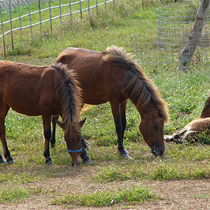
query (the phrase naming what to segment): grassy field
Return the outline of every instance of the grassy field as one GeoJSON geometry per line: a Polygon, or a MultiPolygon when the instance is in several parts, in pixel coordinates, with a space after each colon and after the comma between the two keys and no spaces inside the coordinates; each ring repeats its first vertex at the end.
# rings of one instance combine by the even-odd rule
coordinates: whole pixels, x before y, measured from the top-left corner
{"type": "MultiPolygon", "coordinates": [[[[91,149],[88,154],[92,160],[92,164],[71,168],[70,163],[70,158],[67,152],[62,130],[58,128],[56,149],[51,150],[51,156],[54,162],[52,166],[45,166],[43,152],[44,141],[41,117],[27,117],[10,110],[6,120],[6,135],[9,148],[15,161],[13,165],[0,164],[0,204],[20,203],[24,200],[33,199],[40,195],[47,198],[52,205],[75,208],[79,206],[89,206],[102,207],[107,206],[136,205],[142,202],[147,202],[163,199],[158,195],[140,183],[152,181],[208,179],[210,178],[210,157],[209,138],[204,134],[200,137],[201,141],[194,144],[186,143],[182,144],[166,143],[166,151],[162,158],[153,158],[149,148],[142,139],[138,127],[141,119],[133,104],[129,101],[127,108],[127,126],[125,134],[125,146],[133,160],[125,160],[119,157],[117,150],[117,140],[109,103],[98,106],[94,106],[80,116],[82,120],[85,116],[88,120],[82,130],[84,138],[91,143],[91,149]],[[73,181],[66,183],[66,190],[53,187],[53,180],[59,180],[65,183],[68,179],[73,181]]],[[[91,16],[85,16],[82,21],[76,18],[70,23],[68,19],[64,20],[62,25],[57,25],[57,32],[53,30],[53,34],[49,34],[47,28],[43,39],[37,36],[33,42],[24,42],[23,46],[17,43],[14,51],[9,50],[7,60],[10,60],[39,65],[50,65],[60,52],[67,47],[71,46],[97,50],[105,50],[107,46],[115,45],[124,47],[127,51],[131,53],[130,40],[130,34],[144,32],[150,34],[157,29],[156,8],[161,6],[161,2],[165,4],[170,1],[144,1],[144,9],[141,0],[135,1],[125,0],[116,2],[116,7],[108,6],[108,12],[101,8],[97,17],[93,12],[91,16]]],[[[172,66],[166,69],[165,65],[158,66],[158,70],[145,68],[147,74],[159,88],[162,96],[169,104],[170,123],[165,126],[165,134],[171,134],[180,129],[191,120],[199,117],[209,92],[209,59],[191,67],[190,71],[186,73],[179,72],[172,66]]],[[[4,52],[0,52],[1,59],[4,52]]],[[[210,193],[206,196],[210,200],[210,193]]]]}

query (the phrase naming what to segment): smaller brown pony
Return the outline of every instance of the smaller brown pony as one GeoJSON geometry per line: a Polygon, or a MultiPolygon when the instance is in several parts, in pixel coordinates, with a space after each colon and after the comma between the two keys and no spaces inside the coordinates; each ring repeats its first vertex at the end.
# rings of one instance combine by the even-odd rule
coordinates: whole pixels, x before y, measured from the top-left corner
{"type": "Polygon", "coordinates": [[[173,135],[171,136],[165,136],[165,138],[167,141],[171,141],[180,142],[179,138],[180,139],[181,138],[185,140],[191,135],[197,134],[199,133],[207,130],[210,129],[210,117],[206,117],[208,118],[201,118],[195,119],[186,125],[184,128],[173,135]]]}
{"type": "MultiPolygon", "coordinates": [[[[5,118],[10,107],[17,112],[23,114],[30,116],[35,116],[42,115],[45,141],[44,154],[47,164],[52,164],[49,148],[49,144],[51,136],[51,117],[54,115],[61,115],[63,122],[56,121],[65,131],[65,139],[67,146],[67,150],[70,154],[72,159],[72,165],[79,164],[79,157],[81,153],[81,133],[79,123],[80,90],[78,83],[75,77],[75,73],[71,70],[67,70],[65,66],[60,64],[56,64],[52,66],[31,66],[9,61],[0,61],[0,136],[4,153],[4,157],[8,164],[12,164],[13,160],[10,154],[5,137],[5,126],[4,124],[5,118]]],[[[0,154],[0,162],[3,163],[4,161],[3,157],[0,154]]]]}

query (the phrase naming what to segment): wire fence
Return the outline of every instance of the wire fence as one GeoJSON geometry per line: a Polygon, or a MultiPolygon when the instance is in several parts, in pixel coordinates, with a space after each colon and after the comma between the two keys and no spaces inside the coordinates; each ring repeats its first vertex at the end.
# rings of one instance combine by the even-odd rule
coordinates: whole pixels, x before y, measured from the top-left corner
{"type": "Polygon", "coordinates": [[[0,39],[2,39],[3,44],[4,56],[6,59],[6,38],[9,33],[10,35],[12,50],[14,50],[14,39],[15,35],[20,37],[20,41],[23,42],[24,31],[27,29],[30,29],[30,38],[32,41],[34,37],[33,27],[40,25],[40,36],[43,37],[43,28],[46,27],[42,24],[49,22],[50,30],[52,34],[53,24],[53,20],[60,19],[60,23],[62,24],[64,16],[69,16],[71,20],[74,14],[79,14],[81,19],[83,18],[83,13],[86,12],[90,15],[92,9],[98,11],[99,7],[103,5],[106,9],[107,4],[111,3],[115,4],[115,0],[62,0],[62,4],[60,0],[0,0],[0,16],[1,20],[0,25],[0,39]],[[17,31],[20,31],[20,35],[14,34],[17,31]]]}
{"type": "MultiPolygon", "coordinates": [[[[155,69],[159,66],[164,63],[166,68],[173,65],[176,69],[179,61],[179,56],[183,48],[187,42],[190,32],[193,28],[197,10],[199,6],[200,0],[186,0],[183,2],[170,7],[164,7],[157,9],[157,28],[153,29],[153,33],[149,34],[133,34],[131,37],[131,45],[133,52],[139,60],[142,66],[155,69]]],[[[210,18],[207,16],[204,27],[202,31],[202,36],[197,47],[192,60],[193,64],[198,63],[205,59],[204,55],[210,45],[210,18]]]]}

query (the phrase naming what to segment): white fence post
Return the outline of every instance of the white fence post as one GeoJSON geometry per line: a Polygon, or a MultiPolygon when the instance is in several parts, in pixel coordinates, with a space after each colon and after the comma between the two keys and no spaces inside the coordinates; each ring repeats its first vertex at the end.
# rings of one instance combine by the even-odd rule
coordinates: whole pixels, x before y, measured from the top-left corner
{"type": "Polygon", "coordinates": [[[90,16],[90,0],[88,0],[88,13],[90,16]]]}
{"type": "Polygon", "coordinates": [[[30,0],[28,0],[28,6],[29,16],[30,26],[31,38],[31,42],[33,39],[33,34],[32,27],[31,18],[30,5],[30,0]]]}
{"type": "Polygon", "coordinates": [[[41,5],[40,0],[38,0],[39,13],[40,21],[40,32],[42,38],[42,22],[41,9],[41,5]]]}
{"type": "Polygon", "coordinates": [[[52,20],[51,7],[51,0],[49,0],[49,7],[50,21],[50,25],[51,35],[52,33],[52,20]]]}
{"type": "Polygon", "coordinates": [[[72,21],[72,9],[71,0],[69,1],[70,11],[70,15],[72,21]]]}
{"type": "Polygon", "coordinates": [[[79,0],[80,6],[80,17],[82,21],[82,4],[81,0],[79,0]]]}
{"type": "Polygon", "coordinates": [[[61,4],[61,0],[59,0],[59,4],[60,16],[60,21],[62,25],[62,15],[61,4]]]}
{"type": "Polygon", "coordinates": [[[3,35],[2,33],[3,38],[3,42],[4,54],[4,58],[6,58],[6,51],[5,40],[4,29],[4,25],[2,13],[2,9],[1,2],[2,2],[4,1],[0,1],[0,9],[1,19],[2,31],[3,35]]]}
{"type": "Polygon", "coordinates": [[[18,1],[18,5],[19,19],[20,28],[21,38],[21,43],[23,43],[22,29],[21,17],[20,8],[20,4],[19,0],[18,1]]]}
{"type": "Polygon", "coordinates": [[[13,33],[12,21],[12,17],[11,6],[11,0],[9,0],[9,4],[10,16],[10,25],[11,37],[12,49],[14,52],[14,46],[13,33]]]}

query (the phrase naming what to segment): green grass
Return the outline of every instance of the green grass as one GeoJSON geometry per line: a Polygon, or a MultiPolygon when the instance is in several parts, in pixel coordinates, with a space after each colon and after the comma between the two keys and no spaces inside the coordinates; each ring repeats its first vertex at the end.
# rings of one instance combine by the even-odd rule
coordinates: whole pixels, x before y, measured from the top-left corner
{"type": "MultiPolygon", "coordinates": [[[[55,164],[49,167],[44,165],[44,158],[43,154],[44,142],[41,117],[29,117],[18,114],[10,110],[6,120],[6,134],[8,146],[15,161],[11,166],[4,164],[0,164],[0,182],[1,186],[0,197],[0,203],[20,202],[24,199],[31,198],[36,194],[49,198],[54,205],[95,206],[127,205],[159,199],[159,195],[153,195],[152,191],[140,186],[132,186],[140,182],[151,181],[206,179],[210,177],[210,154],[208,134],[204,132],[198,135],[199,141],[193,144],[186,143],[178,145],[171,143],[166,143],[166,150],[163,158],[156,158],[152,156],[150,149],[143,140],[139,128],[141,118],[134,105],[129,101],[127,107],[127,125],[124,144],[133,160],[126,160],[120,157],[117,151],[117,139],[111,109],[108,103],[93,107],[81,116],[82,120],[85,116],[88,120],[82,129],[83,137],[91,144],[91,149],[88,154],[92,160],[92,164],[74,168],[70,167],[70,157],[67,152],[62,130],[57,128],[57,139],[56,148],[51,150],[51,156],[55,164]],[[43,187],[37,189],[30,186],[55,183],[60,179],[70,188],[65,192],[58,188],[53,188],[48,191],[43,187]],[[89,192],[86,196],[79,191],[83,187],[89,192]],[[98,188],[100,183],[107,188],[107,192],[98,188]],[[65,182],[72,178],[72,183],[65,182]],[[75,178],[79,181],[74,184],[75,178]],[[124,187],[121,188],[122,182],[124,187]]],[[[143,32],[149,39],[157,30],[156,8],[161,6],[160,1],[143,1],[146,7],[142,8],[142,1],[116,1],[116,7],[108,6],[108,13],[102,7],[97,14],[92,12],[90,17],[84,15],[82,21],[77,16],[70,23],[68,18],[63,18],[63,25],[57,24],[51,35],[49,32],[49,28],[45,27],[43,39],[39,37],[39,27],[34,27],[34,40],[30,43],[30,33],[22,45],[19,40],[15,40],[15,49],[14,53],[9,47],[7,60],[13,60],[35,65],[50,65],[62,50],[69,46],[80,47],[95,50],[105,50],[107,46],[116,45],[124,47],[127,51],[131,53],[130,35],[143,32]]],[[[163,98],[168,102],[171,121],[165,128],[165,134],[171,134],[180,129],[192,120],[199,117],[209,92],[209,54],[207,50],[206,58],[196,65],[191,66],[190,72],[185,73],[177,72],[176,63],[169,66],[164,64],[164,57],[159,56],[160,62],[156,68],[152,67],[150,55],[146,56],[144,61],[147,65],[143,66],[149,78],[151,78],[159,89],[163,98]]],[[[0,59],[4,58],[1,50],[0,59]]],[[[8,40],[7,45],[11,45],[8,40]]],[[[155,46],[150,45],[151,49],[155,46]]],[[[165,3],[169,1],[161,1],[165,3]]]]}
{"type": "Polygon", "coordinates": [[[29,197],[29,192],[22,187],[16,189],[14,188],[12,188],[4,190],[0,192],[0,203],[14,202],[17,201],[24,199],[27,199],[25,198],[29,197]]]}
{"type": "Polygon", "coordinates": [[[112,190],[106,191],[100,190],[99,192],[95,193],[90,193],[86,195],[82,194],[72,194],[64,196],[63,198],[57,199],[52,203],[56,204],[76,204],[82,206],[97,207],[108,206],[112,206],[116,204],[138,204],[147,201],[153,201],[157,199],[155,195],[150,192],[151,191],[147,189],[140,186],[134,186],[127,189],[118,189],[117,191],[112,190]]]}
{"type": "Polygon", "coordinates": [[[100,182],[117,182],[131,180],[157,180],[161,181],[166,180],[174,180],[193,179],[197,179],[210,178],[210,168],[209,164],[207,167],[205,164],[198,163],[192,164],[188,163],[187,165],[186,162],[184,164],[176,160],[177,164],[172,162],[169,165],[168,160],[166,161],[158,162],[157,161],[155,167],[152,163],[150,164],[145,164],[145,163],[140,166],[140,164],[130,164],[133,166],[128,168],[123,166],[120,167],[115,165],[109,168],[105,167],[101,168],[100,169],[99,173],[94,177],[94,180],[100,182]]]}

